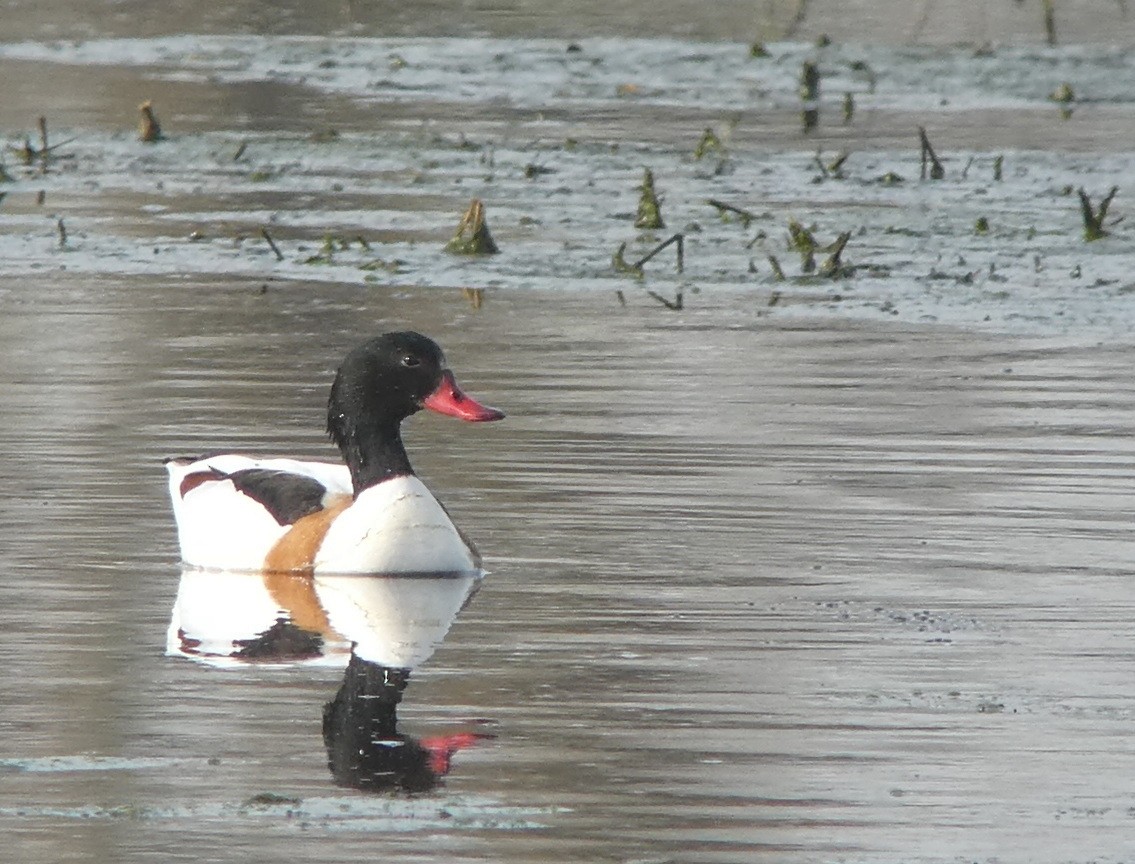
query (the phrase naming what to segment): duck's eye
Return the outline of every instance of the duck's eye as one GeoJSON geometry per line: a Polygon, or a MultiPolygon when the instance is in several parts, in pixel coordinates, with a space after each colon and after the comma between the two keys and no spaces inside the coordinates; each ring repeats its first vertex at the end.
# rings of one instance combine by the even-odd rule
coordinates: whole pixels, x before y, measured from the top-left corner
{"type": "Polygon", "coordinates": [[[404,355],[401,359],[401,364],[406,367],[417,367],[421,365],[421,359],[413,355],[404,355]]]}

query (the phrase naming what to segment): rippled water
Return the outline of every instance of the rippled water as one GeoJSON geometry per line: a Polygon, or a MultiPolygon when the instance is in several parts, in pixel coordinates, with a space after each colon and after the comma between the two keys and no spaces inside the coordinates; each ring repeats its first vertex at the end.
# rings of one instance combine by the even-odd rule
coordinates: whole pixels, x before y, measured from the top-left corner
{"type": "MultiPolygon", "coordinates": [[[[411,102],[392,129],[371,132],[357,106],[291,81],[168,83],[169,71],[8,60],[5,71],[36,69],[11,107],[51,92],[51,117],[69,116],[82,137],[46,177],[20,176],[0,206],[0,566],[0,833],[14,862],[331,861],[905,862],[1127,860],[1135,832],[1135,777],[1130,478],[1135,473],[1127,231],[1091,247],[1079,242],[1074,204],[1054,191],[1066,181],[1102,188],[1133,171],[1130,154],[1081,152],[1121,112],[1055,131],[1004,188],[962,179],[956,153],[945,185],[882,193],[868,178],[898,157],[886,149],[864,153],[850,184],[812,183],[812,145],[777,120],[778,148],[736,142],[732,173],[691,165],[686,139],[706,117],[687,107],[617,114],[598,104],[561,108],[587,147],[539,152],[535,120],[510,144],[511,108],[493,103],[438,118],[439,138],[414,128],[437,104],[411,102]],[[409,326],[435,336],[467,391],[509,413],[506,422],[473,426],[430,415],[411,419],[406,440],[415,466],[484,553],[488,574],[434,652],[404,681],[334,662],[210,663],[182,646],[174,604],[195,590],[180,570],[161,457],[220,448],[330,458],[322,427],[326,392],[337,361],[364,335],[409,326]],[[634,205],[633,183],[645,155],[668,165],[672,213],[710,184],[758,198],[786,189],[757,215],[779,232],[793,208],[862,225],[852,244],[894,258],[899,287],[864,275],[839,286],[855,302],[835,301],[827,284],[750,278],[737,224],[693,230],[686,277],[651,275],[646,287],[687,290],[685,309],[671,312],[607,267],[634,205]],[[378,720],[425,755],[438,786],[420,795],[361,792],[329,769],[323,711],[346,684],[387,700],[378,720]],[[493,262],[439,262],[438,251],[474,186],[501,190],[503,254],[493,262]],[[130,111],[156,79],[188,109],[168,149],[138,151],[111,109],[121,93],[130,111]],[[303,266],[298,246],[317,243],[328,214],[404,267],[368,281],[356,265],[303,266]],[[275,175],[262,190],[227,156],[249,137],[275,175]],[[264,246],[232,241],[270,218],[289,255],[277,263],[264,246]],[[882,213],[910,203],[920,233],[895,240],[882,213]],[[931,279],[934,266],[960,275],[993,262],[1014,281],[931,279]],[[296,133],[343,120],[349,132],[322,150],[296,133]],[[978,240],[968,226],[990,208],[1013,228],[978,240]],[[559,173],[541,187],[516,173],[534,154],[559,173]],[[1025,225],[1056,202],[1067,207],[1035,241],[1025,225]],[[603,142],[623,129],[642,134],[633,152],[612,152],[603,142]],[[454,130],[468,119],[492,146],[468,150],[454,130]],[[1043,268],[1019,251],[1024,242],[1057,247],[1043,268]],[[70,248],[57,248],[55,215],[71,225],[70,248]],[[366,186],[353,200],[328,189],[339,180],[366,186]],[[538,211],[551,239],[519,221],[538,211]]],[[[960,114],[948,135],[977,139],[981,115],[960,114]]],[[[22,40],[54,35],[21,4],[22,40]]],[[[905,119],[889,117],[862,133],[891,141],[905,119]]],[[[974,172],[988,173],[993,152],[976,152],[974,172]]],[[[1128,63],[1121,50],[1086,52],[1128,63]]]]}
{"type": "Polygon", "coordinates": [[[124,280],[29,291],[4,317],[4,533],[3,750],[0,821],[25,860],[218,858],[250,844],[251,855],[321,861],[377,849],[395,860],[817,860],[1083,859],[1123,849],[1132,829],[1128,728],[1132,719],[1128,481],[1135,464],[1128,428],[1134,397],[1127,351],[1098,346],[821,322],[778,325],[724,303],[675,316],[622,310],[608,298],[510,293],[473,311],[458,294],[358,292],[297,284],[258,295],[206,284],[152,285],[124,280]],[[214,669],[163,655],[179,574],[159,455],[219,445],[324,455],[319,412],[332,365],[362,320],[375,330],[411,321],[439,337],[469,390],[510,410],[507,423],[475,428],[428,416],[411,420],[410,447],[419,469],[487,553],[488,578],[434,657],[413,675],[399,712],[400,731],[420,737],[486,730],[496,737],[455,754],[442,790],[424,799],[389,799],[336,788],[327,770],[319,720],[342,675],[336,669],[214,669]],[[257,803],[265,792],[301,802],[257,803]]]}

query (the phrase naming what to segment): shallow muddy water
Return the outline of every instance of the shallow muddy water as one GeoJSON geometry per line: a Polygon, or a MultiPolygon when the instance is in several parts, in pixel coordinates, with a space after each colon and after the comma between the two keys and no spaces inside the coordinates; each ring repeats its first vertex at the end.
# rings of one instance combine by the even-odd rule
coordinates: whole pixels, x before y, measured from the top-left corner
{"type": "MultiPolygon", "coordinates": [[[[19,145],[45,112],[59,147],[43,170],[6,154],[0,204],[0,621],[0,834],[13,861],[438,861],[784,862],[1127,861],[1135,845],[1135,632],[1132,628],[1132,258],[1127,223],[1108,221],[1109,238],[1084,244],[1075,187],[1098,199],[1116,184],[1115,219],[1135,185],[1128,51],[1097,41],[1128,26],[1111,4],[1060,4],[1068,28],[1098,43],[1041,48],[1008,3],[896,48],[957,4],[904,4],[883,41],[836,44],[823,56],[828,94],[819,131],[799,131],[796,73],[816,49],[801,41],[771,42],[772,61],[751,66],[732,22],[666,4],[632,40],[633,3],[556,17],[554,4],[500,4],[457,28],[393,18],[385,30],[345,3],[314,23],[298,5],[259,25],[240,11],[185,10],[189,39],[129,3],[97,21],[18,3],[0,52],[0,76],[20,83],[0,107],[0,132],[19,145]],[[387,606],[433,603],[407,654],[372,645],[366,663],[415,666],[408,679],[345,663],[350,640],[298,643],[295,656],[253,665],[214,648],[261,632],[227,628],[245,603],[271,618],[273,598],[256,579],[220,583],[181,573],[160,458],[219,449],[331,458],[322,428],[327,386],[341,355],[366,335],[408,326],[437,337],[466,390],[509,413],[505,422],[472,426],[432,415],[412,418],[406,438],[414,465],[484,552],[487,576],[453,621],[469,583],[385,584],[387,606]],[[360,790],[328,749],[325,705],[362,706],[372,696],[391,751],[414,753],[431,774],[415,795],[360,790]],[[849,229],[848,272],[834,281],[806,274],[782,237],[795,216],[827,242],[849,229]],[[440,253],[472,196],[483,198],[501,254],[485,261],[440,253]],[[685,271],[663,252],[637,281],[610,264],[621,242],[633,261],[676,230],[685,234],[685,271]],[[643,166],[653,167],[669,229],[646,234],[631,227],[643,166]],[[947,161],[944,181],[918,181],[915,125],[926,125],[947,161]],[[154,97],[170,138],[150,148],[133,140],[133,109],[154,97]],[[1066,76],[1090,93],[1064,121],[1046,96],[1066,76]],[[725,136],[726,151],[698,161],[691,154],[706,125],[725,136]],[[750,221],[720,221],[708,197],[750,209],[750,221]],[[845,87],[862,102],[858,121],[835,120],[845,87]],[[817,151],[852,151],[841,173],[818,167],[817,151]],[[1000,38],[1021,37],[992,49],[922,44],[1000,38]],[[874,95],[852,64],[860,59],[882,74],[874,95]]],[[[313,588],[329,617],[344,614],[324,585],[313,588]]],[[[863,16],[846,15],[848,38],[868,39],[863,16]]],[[[784,36],[789,4],[767,4],[784,36]]]]}

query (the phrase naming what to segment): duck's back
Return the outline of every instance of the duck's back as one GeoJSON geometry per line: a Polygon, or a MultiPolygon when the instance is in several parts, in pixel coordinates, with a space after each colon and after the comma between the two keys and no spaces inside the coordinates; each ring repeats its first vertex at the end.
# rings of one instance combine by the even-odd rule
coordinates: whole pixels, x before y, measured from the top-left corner
{"type": "Polygon", "coordinates": [[[267,557],[273,548],[293,527],[298,498],[288,490],[302,490],[308,500],[305,510],[318,509],[328,502],[350,495],[350,476],[346,467],[339,464],[276,458],[258,458],[235,454],[222,454],[198,459],[174,459],[166,461],[170,495],[177,527],[182,560],[187,564],[206,568],[255,571],[265,569],[267,557]],[[251,488],[248,480],[259,479],[258,488],[251,488]]]}

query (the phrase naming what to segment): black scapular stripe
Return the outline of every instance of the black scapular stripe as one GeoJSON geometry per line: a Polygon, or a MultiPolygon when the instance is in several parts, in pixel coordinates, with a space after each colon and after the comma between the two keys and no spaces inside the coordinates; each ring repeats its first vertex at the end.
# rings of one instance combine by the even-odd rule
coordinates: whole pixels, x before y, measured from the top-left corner
{"type": "Polygon", "coordinates": [[[310,477],[279,470],[253,468],[240,470],[224,476],[234,484],[236,489],[264,506],[280,525],[291,525],[305,516],[323,509],[323,499],[327,490],[320,482],[310,477]]]}

